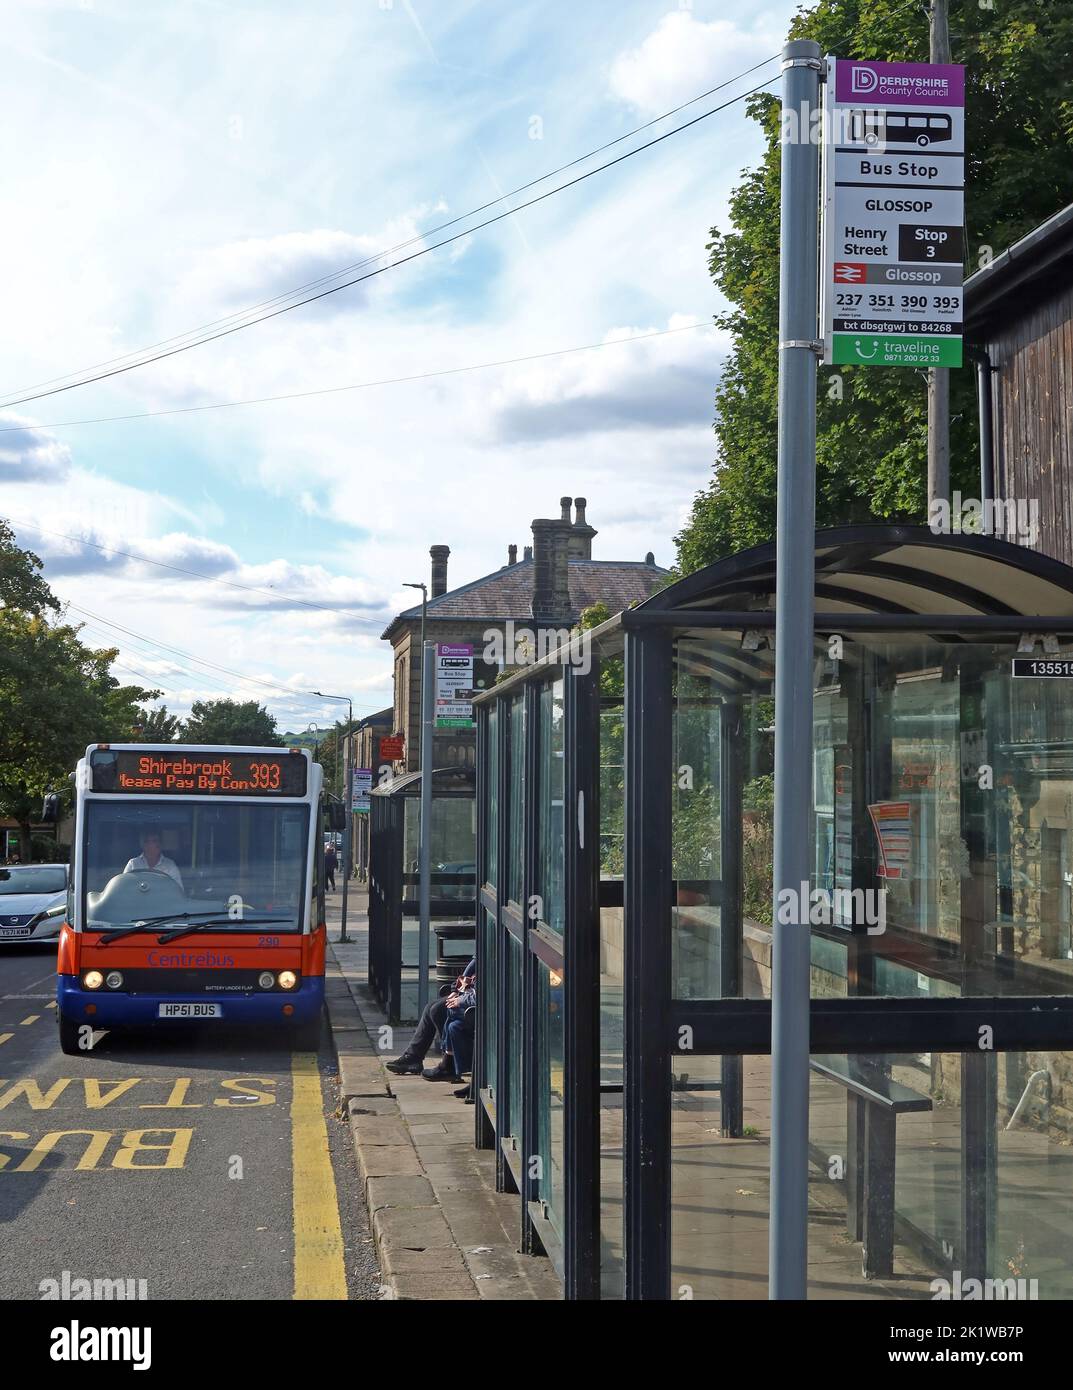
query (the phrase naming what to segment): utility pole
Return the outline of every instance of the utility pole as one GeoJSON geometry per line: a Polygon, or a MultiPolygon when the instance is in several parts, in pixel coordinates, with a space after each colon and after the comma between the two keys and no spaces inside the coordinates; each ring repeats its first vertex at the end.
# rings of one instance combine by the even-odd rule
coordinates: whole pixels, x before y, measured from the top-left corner
{"type": "MultiPolygon", "coordinates": [[[[928,504],[950,498],[950,407],[949,403],[950,373],[948,368],[928,368],[928,504]]],[[[930,0],[929,18],[930,62],[945,64],[952,62],[949,34],[948,0],[930,0]]]]}
{"type": "Polygon", "coordinates": [[[820,97],[821,50],[816,42],[795,39],[783,48],[780,259],[776,557],[775,731],[771,1111],[769,1255],[769,1298],[781,1300],[805,1299],[807,1282],[810,947],[808,903],[800,898],[810,878],[809,832],[812,790],[815,540],[816,407],[818,351],[818,242],[819,150],[811,135],[820,97]],[[786,913],[786,896],[798,907],[786,913]]]}

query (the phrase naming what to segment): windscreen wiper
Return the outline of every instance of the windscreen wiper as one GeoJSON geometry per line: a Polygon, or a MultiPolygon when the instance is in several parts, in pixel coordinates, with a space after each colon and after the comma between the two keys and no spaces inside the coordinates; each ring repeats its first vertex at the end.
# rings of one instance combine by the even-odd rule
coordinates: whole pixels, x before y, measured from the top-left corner
{"type": "Polygon", "coordinates": [[[253,925],[278,924],[289,919],[285,917],[256,917],[232,918],[218,916],[211,920],[188,924],[173,931],[162,933],[157,939],[160,945],[214,926],[253,925]]]}
{"type": "Polygon", "coordinates": [[[163,914],[145,919],[141,919],[129,926],[109,933],[98,945],[106,945],[114,941],[138,932],[149,931],[163,924],[183,920],[192,921],[207,917],[218,918],[219,914],[218,910],[192,913],[188,912],[163,914]]]}

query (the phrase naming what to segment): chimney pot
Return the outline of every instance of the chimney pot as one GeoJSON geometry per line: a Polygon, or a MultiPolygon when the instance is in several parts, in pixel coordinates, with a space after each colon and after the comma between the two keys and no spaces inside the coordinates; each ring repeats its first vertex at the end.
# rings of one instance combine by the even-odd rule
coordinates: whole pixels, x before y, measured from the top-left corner
{"type": "Polygon", "coordinates": [[[561,520],[568,523],[571,521],[571,509],[574,499],[568,496],[560,497],[561,513],[561,520]]]}
{"type": "Polygon", "coordinates": [[[523,548],[523,561],[531,561],[533,558],[533,545],[525,545],[523,548]]]}
{"type": "Polygon", "coordinates": [[[645,563],[650,566],[655,566],[655,559],[653,551],[646,552],[645,563]]]}
{"type": "Polygon", "coordinates": [[[447,569],[450,547],[443,544],[430,546],[431,568],[431,584],[430,597],[435,598],[447,592],[447,569]]]}
{"type": "Polygon", "coordinates": [[[575,513],[575,526],[586,526],[586,521],[585,511],[587,504],[587,499],[583,497],[577,497],[574,499],[575,513]]]}

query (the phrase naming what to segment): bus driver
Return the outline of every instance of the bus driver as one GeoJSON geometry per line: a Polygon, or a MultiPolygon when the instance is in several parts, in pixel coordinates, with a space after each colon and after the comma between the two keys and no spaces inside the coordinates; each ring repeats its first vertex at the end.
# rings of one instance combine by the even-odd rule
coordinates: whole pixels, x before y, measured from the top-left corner
{"type": "Polygon", "coordinates": [[[183,881],[178,867],[173,860],[162,854],[162,843],[160,830],[151,828],[143,831],[140,840],[143,853],[128,860],[123,872],[136,872],[140,870],[152,870],[168,874],[183,888],[183,881]]]}

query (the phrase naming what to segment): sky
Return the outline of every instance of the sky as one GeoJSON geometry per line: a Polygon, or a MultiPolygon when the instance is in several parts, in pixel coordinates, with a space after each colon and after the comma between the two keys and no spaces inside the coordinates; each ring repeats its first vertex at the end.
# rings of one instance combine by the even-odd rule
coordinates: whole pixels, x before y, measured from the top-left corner
{"type": "MultiPolygon", "coordinates": [[[[713,395],[728,341],[711,323],[722,305],[706,268],[709,228],[728,227],[728,197],[761,145],[741,102],[591,178],[513,214],[443,246],[306,307],[106,380],[17,405],[31,390],[172,339],[362,260],[379,267],[436,241],[430,230],[576,159],[779,52],[797,0],[692,0],[304,0],[303,4],[202,0],[8,0],[0,146],[8,189],[0,235],[6,285],[0,352],[0,508],[91,645],[119,647],[118,677],[162,690],[161,703],[181,714],[198,698],[258,699],[286,729],[328,728],[343,708],[310,692],[351,695],[356,717],[391,704],[391,651],[380,635],[393,615],[418,599],[406,581],[429,581],[429,545],[449,544],[451,588],[493,571],[531,540],[531,519],[557,515],[560,495],[586,496],[596,559],[674,559],[673,537],[711,473],[713,395]],[[362,384],[362,389],[225,409],[187,408],[362,384]],[[472,371],[451,370],[593,344],[594,350],[472,371]],[[163,411],[182,412],[99,424],[86,421],[163,411]]],[[[685,112],[482,215],[494,216],[779,73],[777,61],[685,112]]]]}

